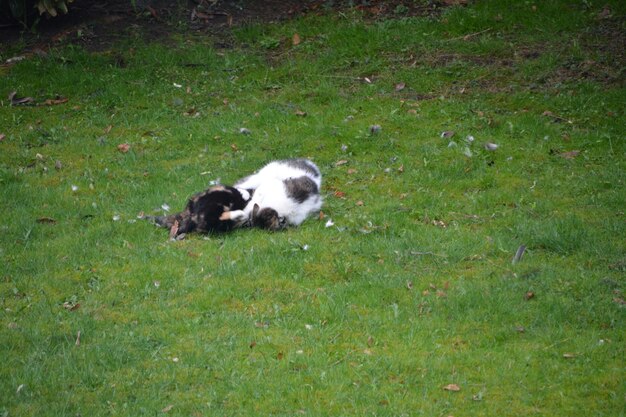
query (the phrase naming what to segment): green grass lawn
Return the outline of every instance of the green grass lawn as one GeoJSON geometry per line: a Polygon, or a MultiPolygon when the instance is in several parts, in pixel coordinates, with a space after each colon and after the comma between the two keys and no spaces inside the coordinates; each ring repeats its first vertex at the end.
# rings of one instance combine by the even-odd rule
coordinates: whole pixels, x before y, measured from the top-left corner
{"type": "Polygon", "coordinates": [[[67,46],[3,69],[0,75],[0,211],[0,416],[297,416],[625,416],[626,404],[625,272],[626,268],[626,102],[624,41],[626,8],[622,1],[512,2],[501,0],[450,8],[435,17],[371,20],[351,11],[234,29],[233,49],[215,49],[211,39],[181,35],[157,44],[135,38],[101,53],[67,46]],[[276,158],[311,157],[323,171],[324,216],[278,234],[246,229],[219,236],[188,236],[184,241],[168,241],[166,231],[136,219],[139,214],[182,209],[188,196],[217,180],[229,184],[276,158]],[[9,106],[8,92],[36,99],[38,106],[9,106]],[[511,263],[520,244],[528,247],[519,263],[511,263]],[[68,99],[67,103],[44,105],[57,94],[68,99]]]}

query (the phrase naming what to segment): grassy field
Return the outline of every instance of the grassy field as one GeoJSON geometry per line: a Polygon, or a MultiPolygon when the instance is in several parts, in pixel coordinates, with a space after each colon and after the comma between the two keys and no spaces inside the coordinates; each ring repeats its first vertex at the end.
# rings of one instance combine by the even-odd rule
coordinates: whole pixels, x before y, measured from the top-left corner
{"type": "Polygon", "coordinates": [[[489,416],[624,416],[626,408],[625,272],[626,268],[626,107],[624,2],[557,1],[543,2],[480,1],[467,7],[453,7],[434,17],[371,18],[349,11],[234,29],[232,49],[216,49],[210,39],[182,34],[157,44],[133,37],[110,50],[94,52],[68,45],[4,68],[0,76],[0,210],[0,416],[489,416]],[[138,214],[182,209],[188,196],[216,180],[229,184],[275,158],[311,157],[323,171],[324,215],[280,234],[248,229],[221,236],[190,236],[182,241],[168,241],[167,232],[137,219],[138,214]],[[10,106],[7,93],[33,97],[36,106],[10,106]],[[527,246],[521,261],[511,262],[521,244],[527,246]]]}

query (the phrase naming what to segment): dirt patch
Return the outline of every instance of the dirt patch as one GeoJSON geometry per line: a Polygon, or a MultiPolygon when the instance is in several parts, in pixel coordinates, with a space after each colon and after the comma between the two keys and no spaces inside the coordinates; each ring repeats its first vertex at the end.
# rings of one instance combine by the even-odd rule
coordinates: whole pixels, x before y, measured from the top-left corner
{"type": "Polygon", "coordinates": [[[467,0],[420,1],[404,0],[379,1],[319,0],[134,0],[134,7],[132,0],[108,0],[95,2],[90,0],[75,0],[70,6],[70,14],[49,19],[42,18],[33,31],[26,31],[17,24],[0,26],[0,51],[3,55],[46,50],[51,47],[77,43],[89,50],[105,50],[124,38],[137,37],[149,40],[165,40],[176,34],[192,33],[217,36],[217,41],[228,47],[228,35],[232,27],[253,22],[277,22],[309,14],[319,14],[339,12],[354,9],[361,11],[366,18],[375,19],[437,14],[441,9],[453,5],[466,4],[467,0]]]}

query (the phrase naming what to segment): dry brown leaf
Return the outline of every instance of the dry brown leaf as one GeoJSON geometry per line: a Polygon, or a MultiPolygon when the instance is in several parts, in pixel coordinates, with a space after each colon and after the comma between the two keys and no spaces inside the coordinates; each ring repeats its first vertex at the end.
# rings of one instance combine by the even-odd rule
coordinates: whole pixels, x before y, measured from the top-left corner
{"type": "Polygon", "coordinates": [[[257,345],[256,341],[252,341],[249,345],[250,350],[251,349],[253,348],[257,345]]]}
{"type": "Polygon", "coordinates": [[[57,221],[53,218],[49,217],[41,217],[36,220],[36,222],[42,224],[56,224],[57,221]]]}
{"type": "Polygon", "coordinates": [[[578,150],[574,150],[565,152],[559,154],[559,156],[565,159],[569,159],[571,160],[576,158],[580,153],[580,151],[578,150]]]}
{"type": "Polygon", "coordinates": [[[278,360],[282,360],[284,357],[284,356],[283,352],[278,352],[277,357],[278,360]]]}
{"type": "Polygon", "coordinates": [[[122,152],[123,153],[127,153],[130,149],[130,145],[127,143],[122,143],[124,144],[119,144],[117,147],[118,151],[122,152]]]}
{"type": "Polygon", "coordinates": [[[306,117],[307,115],[307,113],[301,110],[296,110],[295,113],[296,116],[302,117],[306,117]]]}
{"type": "Polygon", "coordinates": [[[110,132],[112,129],[112,125],[108,125],[104,130],[104,134],[106,134],[110,133],[110,132]]]}
{"type": "Polygon", "coordinates": [[[59,96],[56,96],[55,99],[49,99],[45,100],[43,104],[46,105],[54,105],[66,103],[68,100],[67,98],[59,96]]]}
{"type": "Polygon", "coordinates": [[[535,297],[535,296],[534,292],[530,291],[529,291],[525,293],[524,298],[524,299],[528,301],[529,300],[535,297]]]}
{"type": "Polygon", "coordinates": [[[348,164],[348,160],[340,160],[338,161],[334,164],[336,168],[337,167],[341,166],[347,164],[348,164]]]}
{"type": "Polygon", "coordinates": [[[238,149],[237,145],[233,143],[233,144],[230,145],[231,149],[235,152],[239,151],[238,150],[238,149]]]}
{"type": "Polygon", "coordinates": [[[340,198],[345,198],[345,193],[341,191],[335,191],[334,194],[335,197],[340,198]]]}
{"type": "Polygon", "coordinates": [[[173,409],[173,404],[172,406],[171,404],[167,406],[161,410],[161,412],[166,413],[167,413],[173,409]]]}
{"type": "Polygon", "coordinates": [[[360,200],[356,202],[356,205],[359,206],[363,206],[364,204],[364,202],[360,200]]]}
{"type": "Polygon", "coordinates": [[[407,85],[403,82],[400,82],[395,85],[395,91],[398,92],[403,90],[406,86],[407,85]]]}
{"type": "Polygon", "coordinates": [[[615,297],[613,298],[613,302],[614,302],[621,305],[626,305],[626,300],[625,300],[621,297],[615,297]]]}
{"type": "Polygon", "coordinates": [[[443,387],[443,389],[447,391],[456,392],[460,391],[462,389],[456,384],[449,384],[443,387]]]}
{"type": "Polygon", "coordinates": [[[293,46],[296,46],[300,44],[301,43],[301,39],[298,33],[295,33],[292,37],[292,42],[293,46]]]}

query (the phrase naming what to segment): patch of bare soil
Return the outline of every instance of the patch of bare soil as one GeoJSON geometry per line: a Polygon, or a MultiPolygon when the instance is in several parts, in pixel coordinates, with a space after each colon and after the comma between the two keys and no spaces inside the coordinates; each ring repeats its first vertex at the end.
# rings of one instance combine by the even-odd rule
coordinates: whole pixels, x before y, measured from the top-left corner
{"type": "Polygon", "coordinates": [[[276,22],[312,13],[318,14],[331,13],[353,8],[362,11],[364,15],[372,19],[435,14],[444,7],[467,4],[467,0],[440,0],[426,3],[407,0],[376,1],[322,0],[134,0],[107,0],[95,2],[90,0],[75,0],[70,6],[70,12],[66,15],[48,19],[42,18],[31,32],[16,24],[4,24],[0,26],[0,53],[9,50],[13,52],[19,47],[23,52],[44,51],[51,47],[67,44],[78,44],[90,50],[103,50],[126,37],[140,37],[149,40],[165,40],[176,34],[191,32],[217,36],[216,40],[227,47],[230,28],[252,22],[276,22]]]}

